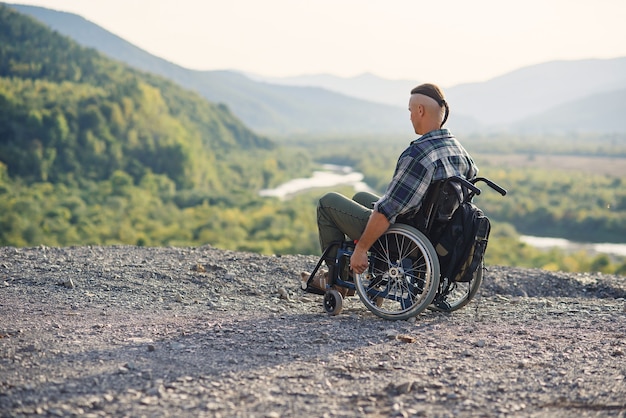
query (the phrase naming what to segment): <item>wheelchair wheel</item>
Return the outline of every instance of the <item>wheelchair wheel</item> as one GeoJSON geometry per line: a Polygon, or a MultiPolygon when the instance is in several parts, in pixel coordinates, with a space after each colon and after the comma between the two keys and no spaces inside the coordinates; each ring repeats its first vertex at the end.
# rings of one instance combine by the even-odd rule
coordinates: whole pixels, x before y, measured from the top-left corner
{"type": "Polygon", "coordinates": [[[337,315],[341,313],[343,308],[343,298],[341,294],[336,290],[332,289],[326,291],[324,295],[323,303],[325,311],[330,315],[337,315]]]}
{"type": "MultiPolygon", "coordinates": [[[[482,283],[483,269],[483,265],[482,262],[475,274],[473,279],[469,282],[459,282],[451,283],[445,295],[441,295],[440,292],[446,289],[440,289],[429,309],[444,312],[453,312],[465,306],[473,299],[482,283]]],[[[446,283],[441,283],[442,287],[446,283]]]]}
{"type": "Polygon", "coordinates": [[[417,315],[426,309],[431,303],[439,288],[439,265],[437,255],[430,241],[418,230],[410,226],[402,224],[394,224],[377,240],[371,248],[370,265],[366,273],[356,275],[355,280],[356,290],[362,303],[372,312],[379,317],[390,320],[404,320],[417,315]]]}

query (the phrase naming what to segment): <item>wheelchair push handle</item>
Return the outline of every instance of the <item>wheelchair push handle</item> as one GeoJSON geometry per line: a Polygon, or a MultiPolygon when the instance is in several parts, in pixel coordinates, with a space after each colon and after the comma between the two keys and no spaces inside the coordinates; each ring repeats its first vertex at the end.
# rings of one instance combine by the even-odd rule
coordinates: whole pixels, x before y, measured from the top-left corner
{"type": "Polygon", "coordinates": [[[476,195],[481,195],[481,189],[474,184],[481,181],[486,183],[489,187],[496,191],[504,197],[507,193],[506,189],[503,188],[494,182],[486,178],[482,177],[477,177],[469,181],[462,177],[458,176],[454,176],[447,179],[447,181],[453,181],[459,183],[464,187],[472,191],[476,195]]]}
{"type": "Polygon", "coordinates": [[[494,182],[486,178],[482,177],[478,177],[474,179],[473,178],[473,183],[475,183],[479,181],[481,181],[485,183],[491,188],[496,191],[503,196],[507,195],[507,190],[503,188],[494,182]]]}
{"type": "Polygon", "coordinates": [[[458,176],[453,176],[447,179],[446,178],[446,182],[456,182],[460,184],[461,186],[466,188],[470,190],[476,195],[480,195],[481,191],[480,189],[471,182],[462,177],[458,176]]]}

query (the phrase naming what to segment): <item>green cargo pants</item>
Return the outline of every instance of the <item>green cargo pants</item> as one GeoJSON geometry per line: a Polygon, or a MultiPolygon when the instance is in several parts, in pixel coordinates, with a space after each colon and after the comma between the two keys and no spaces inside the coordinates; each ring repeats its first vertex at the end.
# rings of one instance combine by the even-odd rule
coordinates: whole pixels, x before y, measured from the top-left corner
{"type": "MultiPolygon", "coordinates": [[[[322,251],[333,241],[343,241],[347,237],[352,240],[358,240],[364,231],[373,209],[373,205],[380,197],[368,192],[360,192],[356,194],[350,199],[336,192],[331,192],[326,194],[320,198],[317,208],[317,219],[320,244],[322,251]]],[[[334,249],[328,254],[327,262],[334,262],[336,255],[336,249],[334,249]]]]}

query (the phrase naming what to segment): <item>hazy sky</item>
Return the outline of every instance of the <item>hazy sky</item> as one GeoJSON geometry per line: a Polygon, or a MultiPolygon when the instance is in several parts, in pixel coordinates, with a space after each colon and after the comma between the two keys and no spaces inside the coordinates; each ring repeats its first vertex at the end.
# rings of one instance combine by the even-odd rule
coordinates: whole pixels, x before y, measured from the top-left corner
{"type": "Polygon", "coordinates": [[[323,73],[347,77],[369,72],[385,78],[435,82],[447,86],[466,82],[483,81],[524,66],[555,60],[626,57],[626,0],[383,0],[50,0],[24,0],[11,3],[35,5],[78,14],[153,54],[188,68],[201,70],[232,69],[268,76],[288,76],[323,73]]]}

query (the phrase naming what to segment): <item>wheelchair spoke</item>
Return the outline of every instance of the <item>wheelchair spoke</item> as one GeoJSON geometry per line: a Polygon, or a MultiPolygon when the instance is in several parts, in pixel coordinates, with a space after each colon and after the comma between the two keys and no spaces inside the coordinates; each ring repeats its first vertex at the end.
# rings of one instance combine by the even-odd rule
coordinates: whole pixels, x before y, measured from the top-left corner
{"type": "Polygon", "coordinates": [[[358,293],[365,305],[376,314],[386,319],[405,319],[422,311],[430,304],[438,286],[438,266],[434,249],[426,237],[414,228],[403,225],[394,225],[374,243],[370,251],[370,266],[368,272],[357,276],[356,283],[358,293]]]}
{"type": "Polygon", "coordinates": [[[383,255],[382,261],[388,265],[392,263],[390,251],[389,247],[389,241],[387,236],[384,236],[384,242],[380,242],[379,255],[383,255]]]}

